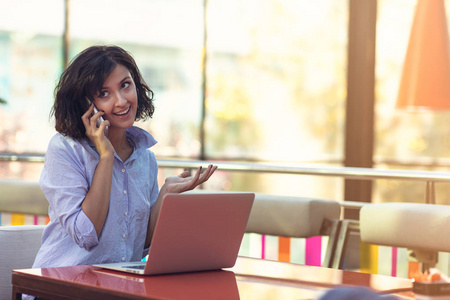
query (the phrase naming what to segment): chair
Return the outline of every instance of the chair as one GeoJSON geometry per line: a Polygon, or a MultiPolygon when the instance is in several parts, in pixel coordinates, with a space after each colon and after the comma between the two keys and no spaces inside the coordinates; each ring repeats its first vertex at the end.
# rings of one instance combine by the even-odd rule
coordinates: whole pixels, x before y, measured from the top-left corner
{"type": "Polygon", "coordinates": [[[322,199],[301,197],[271,195],[260,193],[255,193],[255,200],[250,215],[247,227],[245,232],[279,236],[305,238],[322,235],[324,223],[327,220],[339,219],[340,215],[340,207],[339,203],[335,201],[322,199]]]}
{"type": "Polygon", "coordinates": [[[41,239],[43,230],[46,225],[20,225],[18,226],[0,226],[0,299],[11,299],[12,291],[11,277],[13,269],[31,268],[37,253],[41,245],[41,239]]]}
{"type": "Polygon", "coordinates": [[[419,203],[380,203],[367,205],[361,208],[360,215],[360,232],[362,241],[371,244],[395,247],[400,247],[409,249],[408,260],[422,263],[423,270],[433,267],[437,261],[437,254],[439,251],[446,252],[450,252],[450,240],[448,236],[450,225],[450,205],[442,205],[419,203]]]}
{"type": "Polygon", "coordinates": [[[246,230],[247,233],[253,233],[277,236],[299,238],[306,238],[325,235],[329,236],[326,253],[323,264],[324,267],[332,267],[339,232],[341,207],[339,203],[335,201],[324,199],[301,197],[271,195],[261,193],[255,193],[255,200],[250,215],[246,230]]]}

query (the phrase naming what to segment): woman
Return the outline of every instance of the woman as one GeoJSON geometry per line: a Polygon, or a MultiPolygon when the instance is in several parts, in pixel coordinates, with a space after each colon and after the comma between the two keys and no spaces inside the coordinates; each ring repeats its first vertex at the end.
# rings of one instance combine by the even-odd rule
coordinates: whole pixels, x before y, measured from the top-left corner
{"type": "Polygon", "coordinates": [[[134,60],[129,53],[117,46],[93,46],[80,53],[63,73],[55,90],[56,94],[52,114],[55,118],[55,127],[58,132],[49,143],[40,180],[41,188],[48,200],[50,222],[44,231],[41,246],[33,267],[48,267],[141,260],[148,249],[163,197],[167,193],[180,193],[192,189],[208,180],[217,167],[211,165],[202,173],[200,168],[193,177],[187,171],[167,179],[159,191],[157,179],[158,168],[154,154],[148,149],[157,142],[149,133],[133,125],[136,120],[143,120],[153,116],[153,93],[144,81],[134,60]]]}

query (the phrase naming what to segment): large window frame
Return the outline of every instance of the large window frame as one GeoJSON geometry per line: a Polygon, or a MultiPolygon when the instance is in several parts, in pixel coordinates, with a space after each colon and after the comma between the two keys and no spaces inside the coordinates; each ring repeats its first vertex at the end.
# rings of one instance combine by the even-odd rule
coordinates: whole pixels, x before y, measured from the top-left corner
{"type": "MultiPolygon", "coordinates": [[[[325,163],[340,164],[346,167],[356,167],[371,168],[382,165],[406,165],[395,161],[382,161],[374,158],[374,133],[375,111],[375,60],[376,46],[377,0],[349,0],[348,12],[349,10],[347,72],[347,89],[344,146],[344,155],[342,161],[325,161],[325,163]]],[[[201,121],[199,136],[201,142],[199,160],[210,160],[205,149],[206,90],[208,85],[206,74],[208,62],[208,52],[206,48],[208,40],[208,26],[207,22],[208,0],[204,0],[204,13],[203,17],[204,27],[204,32],[202,64],[201,121]]],[[[346,179],[343,198],[352,201],[372,202],[372,181],[346,179]]],[[[70,0],[64,0],[64,31],[62,36],[63,42],[63,65],[67,66],[70,57],[69,53],[71,41],[70,29],[70,0]]],[[[14,160],[15,153],[3,153],[1,160],[14,160]]],[[[411,163],[405,166],[421,166],[426,168],[430,166],[427,161],[423,164],[419,163],[411,163]]],[[[445,159],[439,161],[438,165],[442,167],[446,163],[445,159]]],[[[346,217],[357,218],[358,216],[350,212],[346,217]]],[[[433,159],[432,163],[438,161],[433,159]]]]}

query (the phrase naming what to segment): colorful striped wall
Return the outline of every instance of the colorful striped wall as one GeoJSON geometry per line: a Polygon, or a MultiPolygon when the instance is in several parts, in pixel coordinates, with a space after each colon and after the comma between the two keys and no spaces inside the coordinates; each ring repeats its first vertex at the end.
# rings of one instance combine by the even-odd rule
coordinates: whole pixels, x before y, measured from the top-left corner
{"type": "MultiPolygon", "coordinates": [[[[304,239],[300,238],[290,238],[246,233],[243,239],[239,255],[267,259],[303,264],[314,266],[321,266],[324,259],[328,240],[327,236],[321,236],[304,239]]],[[[399,248],[370,245],[361,242],[360,249],[360,267],[357,271],[373,274],[378,274],[406,278],[411,278],[410,274],[419,270],[419,264],[407,261],[407,250],[403,248],[399,248]]],[[[37,216],[18,214],[0,213],[0,225],[4,226],[13,225],[43,225],[48,224],[49,218],[45,216],[37,216]]],[[[438,269],[447,274],[450,267],[450,258],[448,253],[439,253],[438,269]]]]}
{"type": "Polygon", "coordinates": [[[241,245],[240,255],[273,260],[318,266],[320,266],[324,258],[328,237],[315,237],[307,239],[278,237],[274,236],[254,234],[245,234],[244,238],[241,245]]]}
{"type": "Polygon", "coordinates": [[[0,213],[0,225],[2,226],[17,225],[44,225],[48,224],[49,220],[50,219],[46,216],[39,216],[29,215],[9,213],[0,213]]]}
{"type": "MultiPolygon", "coordinates": [[[[327,236],[303,239],[299,238],[287,238],[255,234],[245,234],[241,247],[239,255],[260,258],[317,266],[321,266],[324,260],[328,240],[327,236]]],[[[410,274],[418,270],[420,266],[419,263],[409,262],[407,258],[407,249],[391,247],[371,245],[361,242],[360,247],[359,269],[351,269],[360,272],[406,278],[411,278],[410,274]]],[[[439,253],[438,264],[436,267],[444,273],[448,274],[450,269],[450,258],[448,253],[439,253]]]]}

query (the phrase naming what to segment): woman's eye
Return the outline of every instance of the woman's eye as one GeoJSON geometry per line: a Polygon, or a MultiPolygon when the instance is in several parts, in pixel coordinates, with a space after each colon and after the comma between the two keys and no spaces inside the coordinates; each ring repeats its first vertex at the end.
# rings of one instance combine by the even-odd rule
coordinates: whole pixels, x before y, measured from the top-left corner
{"type": "Polygon", "coordinates": [[[105,91],[101,91],[103,92],[100,92],[98,97],[103,98],[107,96],[108,94],[109,93],[105,91]]]}
{"type": "Polygon", "coordinates": [[[129,82],[125,82],[122,84],[122,88],[126,88],[130,86],[132,84],[129,82]]]}

